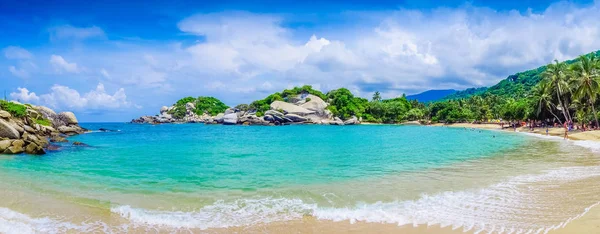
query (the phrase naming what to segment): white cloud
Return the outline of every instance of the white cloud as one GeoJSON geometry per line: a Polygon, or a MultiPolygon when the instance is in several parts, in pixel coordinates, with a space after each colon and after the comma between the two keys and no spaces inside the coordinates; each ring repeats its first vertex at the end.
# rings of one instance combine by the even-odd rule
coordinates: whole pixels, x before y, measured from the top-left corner
{"type": "Polygon", "coordinates": [[[19,87],[19,88],[16,89],[20,92],[14,92],[10,93],[10,97],[14,100],[25,103],[38,103],[40,99],[34,92],[30,92],[28,89],[19,87]]]}
{"type": "Polygon", "coordinates": [[[47,105],[54,108],[69,110],[91,110],[114,109],[124,108],[133,106],[133,104],[127,100],[127,97],[123,88],[118,89],[113,95],[107,93],[103,84],[99,83],[94,91],[92,90],[82,95],[78,91],[68,87],[67,86],[57,85],[52,86],[51,93],[40,95],[41,103],[43,105],[47,105]]]}
{"type": "Polygon", "coordinates": [[[110,73],[109,75],[108,71],[103,68],[100,70],[101,75],[106,78],[109,79],[111,78],[110,73]]]}
{"type": "Polygon", "coordinates": [[[15,76],[18,77],[23,78],[27,78],[29,77],[29,73],[25,70],[21,68],[17,68],[14,66],[9,66],[8,70],[15,76]]]}
{"type": "MultiPolygon", "coordinates": [[[[538,13],[494,10],[467,5],[459,8],[441,8],[424,11],[403,9],[392,11],[352,12],[334,20],[344,22],[333,27],[322,21],[310,26],[290,27],[285,15],[272,15],[237,12],[229,12],[195,15],[181,20],[177,25],[181,32],[199,37],[191,45],[185,41],[169,43],[140,43],[128,41],[112,41],[99,47],[89,44],[77,44],[77,48],[33,51],[39,60],[52,56],[50,69],[80,77],[93,70],[106,85],[126,88],[130,97],[148,107],[157,103],[167,104],[179,94],[194,95],[214,95],[232,105],[261,98],[271,92],[297,85],[309,84],[327,91],[334,88],[345,87],[368,98],[375,90],[387,97],[433,89],[464,88],[493,85],[508,75],[543,65],[555,59],[570,59],[582,54],[600,49],[600,1],[590,5],[582,6],[569,3],[557,3],[538,13]]],[[[14,65],[14,71],[26,71],[33,77],[50,73],[42,65],[37,73],[20,64],[3,64],[5,68],[14,65]]],[[[89,36],[69,36],[64,38],[89,38],[89,36]]],[[[39,79],[60,78],[48,76],[39,79]]]]}
{"type": "Polygon", "coordinates": [[[50,63],[54,68],[56,72],[61,73],[64,71],[70,73],[79,73],[80,69],[76,63],[70,63],[65,60],[62,56],[56,55],[52,55],[49,61],[50,63]]]}
{"type": "Polygon", "coordinates": [[[80,40],[90,38],[104,38],[105,34],[103,30],[97,26],[85,27],[75,27],[71,25],[63,25],[61,26],[53,27],[49,29],[50,35],[51,40],[70,39],[80,40]]]}
{"type": "Polygon", "coordinates": [[[9,46],[5,48],[4,47],[3,51],[6,58],[11,59],[15,59],[20,60],[29,59],[33,58],[33,55],[27,50],[17,46],[9,46]]]}

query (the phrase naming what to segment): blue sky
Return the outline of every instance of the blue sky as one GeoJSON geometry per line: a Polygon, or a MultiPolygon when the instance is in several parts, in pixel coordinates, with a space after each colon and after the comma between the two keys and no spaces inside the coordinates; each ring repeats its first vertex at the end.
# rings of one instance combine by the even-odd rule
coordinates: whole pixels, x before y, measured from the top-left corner
{"type": "Polygon", "coordinates": [[[57,3],[9,0],[0,2],[0,31],[5,33],[0,38],[0,89],[7,93],[8,98],[75,112],[82,121],[126,121],[141,115],[156,114],[161,106],[168,105],[185,96],[215,96],[230,105],[251,102],[273,92],[298,85],[308,84],[325,91],[345,86],[358,95],[366,97],[379,90],[386,97],[417,93],[430,89],[458,89],[493,85],[510,74],[543,65],[555,59],[570,59],[580,54],[600,49],[600,1],[586,1],[394,1],[101,1],[61,1],[57,3]]]}

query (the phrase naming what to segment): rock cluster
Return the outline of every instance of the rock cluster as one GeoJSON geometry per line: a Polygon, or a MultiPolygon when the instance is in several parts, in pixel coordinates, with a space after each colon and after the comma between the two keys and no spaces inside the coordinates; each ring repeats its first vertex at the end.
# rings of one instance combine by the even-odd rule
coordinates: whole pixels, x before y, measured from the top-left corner
{"type": "Polygon", "coordinates": [[[0,110],[0,154],[16,154],[23,153],[39,155],[45,154],[45,149],[50,145],[49,142],[54,139],[64,138],[63,136],[79,134],[87,131],[78,125],[77,117],[71,112],[64,112],[57,114],[49,108],[40,106],[25,105],[26,109],[26,115],[22,117],[12,116],[8,111],[0,110]]]}
{"type": "Polygon", "coordinates": [[[152,124],[169,123],[198,123],[215,124],[234,125],[238,124],[247,125],[273,125],[296,124],[318,124],[341,125],[347,125],[360,124],[360,122],[355,116],[345,121],[338,118],[334,118],[331,112],[327,109],[328,103],[317,96],[309,94],[303,94],[290,98],[289,102],[279,101],[274,101],[270,106],[270,110],[266,111],[262,116],[258,116],[255,111],[245,111],[232,108],[227,109],[224,113],[220,113],[215,116],[211,116],[207,114],[199,116],[194,112],[195,106],[191,103],[186,103],[186,114],[183,118],[177,119],[168,113],[173,110],[174,106],[169,107],[163,106],[160,110],[160,114],[155,116],[143,116],[130,122],[135,123],[148,123],[152,124]]]}

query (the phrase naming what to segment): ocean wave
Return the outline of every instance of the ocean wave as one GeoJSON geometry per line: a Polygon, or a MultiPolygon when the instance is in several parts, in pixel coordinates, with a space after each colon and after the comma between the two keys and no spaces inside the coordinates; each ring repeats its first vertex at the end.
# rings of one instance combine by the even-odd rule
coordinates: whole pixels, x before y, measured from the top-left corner
{"type": "Polygon", "coordinates": [[[543,233],[563,227],[569,222],[582,216],[592,207],[596,206],[600,200],[599,191],[581,186],[562,188],[578,181],[591,178],[600,177],[600,167],[566,167],[539,174],[518,176],[482,189],[441,193],[433,195],[423,195],[418,200],[368,203],[360,203],[353,207],[321,207],[316,204],[306,203],[300,199],[272,198],[244,199],[229,203],[220,201],[193,212],[147,210],[128,206],[113,207],[111,211],[129,220],[136,225],[146,225],[179,228],[203,229],[254,225],[280,221],[297,220],[308,214],[320,220],[358,222],[389,223],[401,225],[438,225],[443,227],[450,226],[454,229],[461,228],[465,231],[511,233],[543,233]],[[579,197],[575,200],[570,199],[574,193],[579,197]]]}
{"type": "Polygon", "coordinates": [[[0,210],[0,233],[12,234],[43,233],[64,233],[69,231],[82,232],[89,232],[92,225],[82,224],[79,225],[47,217],[39,218],[33,218],[27,215],[2,207],[0,210]]]}

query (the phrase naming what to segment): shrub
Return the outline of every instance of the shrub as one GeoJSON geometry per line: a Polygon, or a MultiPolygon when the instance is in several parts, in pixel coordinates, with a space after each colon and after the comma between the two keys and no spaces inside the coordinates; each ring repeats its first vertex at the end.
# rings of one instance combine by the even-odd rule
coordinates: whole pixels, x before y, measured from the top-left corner
{"type": "Polygon", "coordinates": [[[46,119],[35,119],[34,122],[41,125],[46,126],[52,126],[52,124],[50,120],[46,119]]]}
{"type": "Polygon", "coordinates": [[[11,102],[3,101],[5,100],[0,100],[0,108],[10,113],[12,116],[20,118],[26,116],[26,106],[19,104],[11,102]]]}

